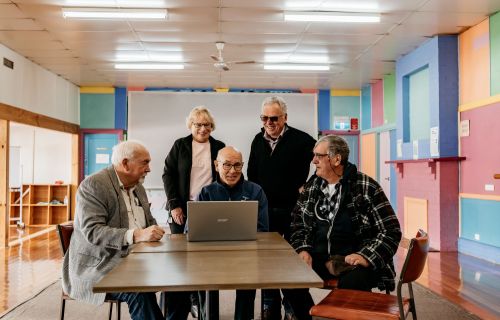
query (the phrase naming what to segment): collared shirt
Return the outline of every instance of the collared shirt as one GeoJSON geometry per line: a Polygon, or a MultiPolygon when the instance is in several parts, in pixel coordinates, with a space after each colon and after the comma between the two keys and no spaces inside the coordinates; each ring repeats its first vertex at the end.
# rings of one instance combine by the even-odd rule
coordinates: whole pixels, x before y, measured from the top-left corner
{"type": "Polygon", "coordinates": [[[263,133],[264,138],[269,144],[272,150],[274,151],[275,148],[278,143],[282,138],[284,134],[288,129],[289,128],[285,125],[279,136],[276,138],[272,138],[264,129],[264,135],[263,133]]]}
{"type": "Polygon", "coordinates": [[[145,216],[144,211],[138,199],[135,195],[134,191],[137,187],[135,186],[127,190],[124,186],[115,170],[115,172],[118,178],[120,190],[121,190],[127,210],[129,225],[123,241],[124,245],[129,245],[133,244],[133,233],[135,229],[142,229],[146,227],[146,220],[145,216]]]}

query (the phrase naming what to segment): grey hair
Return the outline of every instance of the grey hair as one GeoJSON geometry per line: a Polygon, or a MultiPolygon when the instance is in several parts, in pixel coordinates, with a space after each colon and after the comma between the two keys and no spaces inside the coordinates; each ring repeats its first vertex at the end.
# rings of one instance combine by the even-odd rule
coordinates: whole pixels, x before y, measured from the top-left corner
{"type": "Polygon", "coordinates": [[[270,96],[272,97],[267,97],[262,103],[262,109],[267,105],[278,104],[283,114],[287,114],[287,105],[285,101],[282,97],[276,96],[270,96]]]}
{"type": "Polygon", "coordinates": [[[124,159],[132,160],[136,158],[138,152],[145,150],[147,150],[141,142],[134,140],[124,141],[119,143],[112,148],[112,153],[111,160],[113,165],[117,166],[121,164],[124,159]]]}
{"type": "Polygon", "coordinates": [[[212,127],[212,131],[215,130],[215,122],[213,117],[208,109],[204,106],[195,106],[190,112],[186,119],[186,125],[188,129],[191,129],[191,127],[193,123],[197,117],[202,117],[206,118],[211,125],[212,127]]]}
{"type": "Polygon", "coordinates": [[[346,140],[340,136],[332,135],[328,135],[322,137],[316,142],[315,147],[319,144],[323,142],[328,142],[328,153],[331,157],[337,154],[341,155],[341,164],[346,166],[350,151],[346,140]]]}

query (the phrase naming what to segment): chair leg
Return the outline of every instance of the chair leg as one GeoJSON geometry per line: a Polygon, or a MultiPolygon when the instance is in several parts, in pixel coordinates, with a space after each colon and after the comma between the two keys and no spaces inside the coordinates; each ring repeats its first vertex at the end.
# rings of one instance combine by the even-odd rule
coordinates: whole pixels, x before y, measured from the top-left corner
{"type": "Polygon", "coordinates": [[[413,291],[411,282],[409,283],[408,284],[408,288],[410,299],[409,298],[410,307],[410,311],[412,314],[412,318],[413,320],[417,320],[416,309],[416,308],[413,291]]]}
{"type": "Polygon", "coordinates": [[[121,301],[118,301],[116,305],[117,309],[117,320],[121,320],[121,301]]]}
{"type": "Polygon", "coordinates": [[[113,302],[109,302],[109,306],[108,317],[109,320],[112,320],[112,314],[113,306],[113,302]]]}
{"type": "MultiPolygon", "coordinates": [[[[166,294],[164,291],[160,293],[160,308],[165,318],[167,315],[167,309],[166,298],[166,294]]],[[[201,310],[200,308],[199,310],[201,310]]]]}
{"type": "Polygon", "coordinates": [[[65,310],[65,304],[66,300],[62,297],[61,296],[61,301],[60,316],[60,320],[64,320],[65,310]]]}

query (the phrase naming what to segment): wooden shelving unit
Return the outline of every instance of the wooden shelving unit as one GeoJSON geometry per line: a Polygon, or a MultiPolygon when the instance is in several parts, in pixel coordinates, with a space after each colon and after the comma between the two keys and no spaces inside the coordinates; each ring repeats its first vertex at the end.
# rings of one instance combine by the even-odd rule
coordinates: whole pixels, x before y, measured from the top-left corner
{"type": "Polygon", "coordinates": [[[64,185],[31,184],[22,186],[22,195],[20,188],[11,189],[9,198],[10,224],[16,224],[19,219],[19,213],[22,209],[23,222],[27,225],[31,226],[36,225],[41,226],[58,224],[70,220],[70,203],[71,199],[70,192],[70,185],[64,185]]]}

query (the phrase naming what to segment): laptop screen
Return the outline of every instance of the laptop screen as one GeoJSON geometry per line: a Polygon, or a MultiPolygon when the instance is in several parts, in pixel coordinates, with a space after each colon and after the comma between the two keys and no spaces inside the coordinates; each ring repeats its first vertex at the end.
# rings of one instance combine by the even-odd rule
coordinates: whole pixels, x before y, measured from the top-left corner
{"type": "Polygon", "coordinates": [[[187,224],[188,233],[187,235],[188,241],[220,241],[243,240],[255,240],[257,232],[258,201],[188,201],[187,206],[188,219],[187,224]]]}

